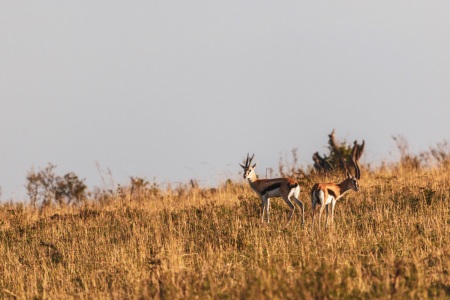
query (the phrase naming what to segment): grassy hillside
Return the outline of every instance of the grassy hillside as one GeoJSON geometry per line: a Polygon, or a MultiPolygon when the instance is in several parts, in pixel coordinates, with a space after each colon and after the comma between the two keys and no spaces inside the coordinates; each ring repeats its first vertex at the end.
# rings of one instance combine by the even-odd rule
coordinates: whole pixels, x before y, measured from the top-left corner
{"type": "Polygon", "coordinates": [[[110,298],[219,299],[223,298],[280,299],[316,298],[320,299],[415,298],[450,298],[450,165],[442,164],[431,169],[391,167],[372,172],[364,171],[361,182],[361,192],[348,194],[336,205],[335,228],[311,230],[311,209],[309,190],[316,178],[305,178],[300,181],[302,188],[300,197],[306,205],[305,227],[301,227],[298,211],[287,229],[283,230],[288,214],[287,207],[281,199],[272,201],[271,224],[262,224],[260,220],[260,202],[246,182],[235,183],[231,182],[210,190],[188,187],[160,189],[147,189],[131,196],[126,188],[100,201],[87,202],[78,206],[52,206],[41,209],[21,204],[4,204],[0,208],[0,295],[4,298],[110,298]]]}

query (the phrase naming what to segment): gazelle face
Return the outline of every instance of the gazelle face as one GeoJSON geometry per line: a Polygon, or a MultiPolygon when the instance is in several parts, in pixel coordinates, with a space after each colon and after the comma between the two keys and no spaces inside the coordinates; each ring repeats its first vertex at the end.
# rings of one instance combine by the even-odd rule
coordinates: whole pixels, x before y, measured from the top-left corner
{"type": "Polygon", "coordinates": [[[253,171],[254,173],[254,170],[252,166],[247,167],[249,168],[244,168],[244,172],[243,177],[244,179],[248,179],[251,178],[252,174],[253,171]]]}
{"type": "Polygon", "coordinates": [[[351,178],[352,189],[357,192],[359,191],[359,183],[357,179],[355,178],[351,178]]]}
{"type": "Polygon", "coordinates": [[[351,174],[347,173],[347,179],[345,179],[349,182],[347,184],[349,185],[351,189],[357,192],[359,191],[359,181],[355,176],[354,178],[351,174]]]}
{"type": "Polygon", "coordinates": [[[255,177],[254,168],[256,167],[257,163],[251,165],[254,155],[250,158],[249,154],[247,154],[247,158],[245,162],[244,161],[244,165],[242,164],[238,164],[243,168],[244,172],[243,177],[245,179],[250,179],[254,177],[255,177]]]}

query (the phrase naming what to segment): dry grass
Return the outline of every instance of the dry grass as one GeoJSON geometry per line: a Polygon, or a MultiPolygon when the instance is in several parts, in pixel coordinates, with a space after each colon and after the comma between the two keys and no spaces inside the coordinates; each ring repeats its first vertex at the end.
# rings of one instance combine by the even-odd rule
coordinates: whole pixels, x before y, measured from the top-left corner
{"type": "Polygon", "coordinates": [[[442,166],[427,170],[403,170],[397,167],[363,174],[360,193],[349,193],[342,201],[338,201],[334,229],[311,231],[311,206],[309,196],[310,182],[303,182],[301,198],[306,204],[306,227],[300,227],[298,212],[287,229],[283,230],[288,213],[282,200],[273,200],[271,224],[260,223],[259,201],[246,183],[229,183],[212,191],[189,188],[148,193],[132,199],[127,195],[103,203],[94,202],[75,207],[49,207],[41,211],[22,204],[4,204],[0,208],[0,294],[4,298],[121,298],[211,299],[230,298],[270,299],[415,298],[450,298],[450,209],[450,168],[442,166]]]}

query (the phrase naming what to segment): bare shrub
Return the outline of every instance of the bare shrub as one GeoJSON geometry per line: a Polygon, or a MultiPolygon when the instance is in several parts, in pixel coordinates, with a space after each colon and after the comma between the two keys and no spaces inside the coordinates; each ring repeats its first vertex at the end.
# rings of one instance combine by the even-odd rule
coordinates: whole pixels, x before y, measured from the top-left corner
{"type": "Polygon", "coordinates": [[[392,136],[393,139],[396,143],[397,148],[400,154],[400,159],[399,163],[402,168],[415,170],[420,169],[421,165],[421,163],[420,159],[417,155],[411,154],[409,147],[409,144],[404,136],[400,135],[396,136],[392,136]]]}
{"type": "Polygon", "coordinates": [[[353,169],[352,165],[350,163],[352,159],[358,163],[364,151],[365,147],[365,143],[364,139],[360,145],[355,139],[353,145],[348,144],[345,140],[338,142],[335,137],[335,129],[328,135],[329,139],[328,143],[329,155],[325,154],[322,156],[317,152],[313,154],[314,168],[318,173],[323,173],[336,172],[353,169]]]}
{"type": "Polygon", "coordinates": [[[87,188],[83,181],[79,179],[75,173],[70,172],[61,177],[54,174],[54,170],[56,166],[52,164],[48,164],[48,166],[36,172],[32,169],[28,172],[26,188],[27,188],[27,192],[30,198],[30,203],[34,206],[39,205],[46,206],[54,203],[63,204],[70,204],[73,202],[79,202],[86,198],[86,190],[87,188]]]}

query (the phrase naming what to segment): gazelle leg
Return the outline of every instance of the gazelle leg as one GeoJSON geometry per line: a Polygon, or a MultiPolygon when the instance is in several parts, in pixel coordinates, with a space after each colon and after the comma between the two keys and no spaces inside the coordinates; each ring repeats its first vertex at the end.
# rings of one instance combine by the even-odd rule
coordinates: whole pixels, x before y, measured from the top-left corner
{"type": "Polygon", "coordinates": [[[321,218],[324,208],[325,210],[326,205],[324,204],[322,204],[319,211],[319,229],[321,226],[321,218]]]}
{"type": "Polygon", "coordinates": [[[262,203],[261,208],[262,209],[261,216],[261,221],[264,222],[264,217],[266,206],[266,201],[264,196],[262,197],[261,198],[262,203]]]}
{"type": "Polygon", "coordinates": [[[299,200],[295,195],[293,198],[295,203],[301,208],[302,218],[302,225],[304,225],[304,207],[303,202],[299,200]]]}
{"type": "Polygon", "coordinates": [[[287,222],[285,227],[287,227],[287,226],[289,223],[292,217],[295,210],[295,207],[289,198],[282,197],[283,199],[289,207],[291,209],[291,213],[290,214],[287,222]]]}
{"type": "Polygon", "coordinates": [[[312,202],[312,216],[311,229],[315,228],[314,227],[314,220],[315,222],[314,218],[315,216],[316,204],[314,200],[312,202]]]}
{"type": "Polygon", "coordinates": [[[266,208],[267,212],[266,210],[267,218],[267,223],[269,223],[270,206],[270,199],[268,196],[266,199],[266,208]]]}
{"type": "Polygon", "coordinates": [[[328,205],[325,205],[326,215],[326,220],[325,227],[328,227],[328,220],[329,210],[328,205]]]}
{"type": "Polygon", "coordinates": [[[336,203],[336,200],[333,200],[331,204],[332,205],[331,210],[331,223],[333,227],[334,225],[334,211],[336,203]]]}

